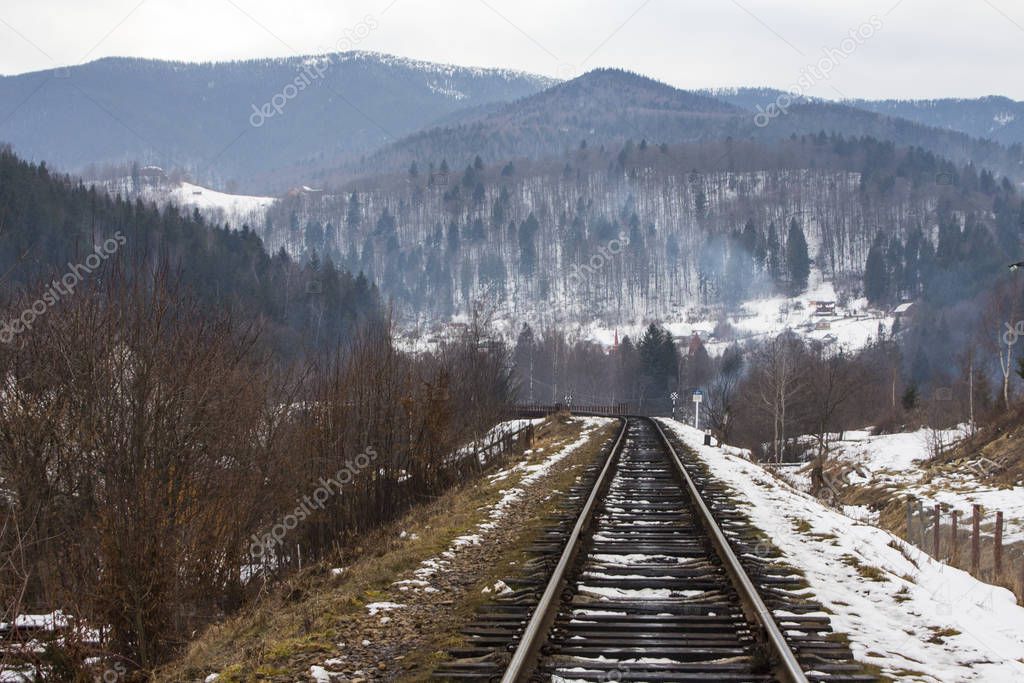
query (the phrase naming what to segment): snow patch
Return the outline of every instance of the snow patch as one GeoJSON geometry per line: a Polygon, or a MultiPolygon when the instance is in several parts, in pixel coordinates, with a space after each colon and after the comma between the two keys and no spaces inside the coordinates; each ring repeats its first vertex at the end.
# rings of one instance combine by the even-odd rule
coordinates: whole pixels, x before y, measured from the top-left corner
{"type": "Polygon", "coordinates": [[[846,517],[776,479],[755,464],[724,449],[703,446],[703,433],[673,420],[661,421],[699,455],[716,477],[750,501],[746,507],[752,522],[768,535],[790,564],[802,569],[814,595],[830,610],[833,628],[849,636],[856,659],[880,667],[883,673],[898,679],[941,683],[949,681],[1024,681],[1024,611],[1010,591],[978,581],[965,572],[939,563],[887,531],[846,517]],[[856,571],[859,567],[872,567],[880,571],[879,580],[869,580],[856,571]],[[810,533],[797,531],[809,525],[810,533]]]}

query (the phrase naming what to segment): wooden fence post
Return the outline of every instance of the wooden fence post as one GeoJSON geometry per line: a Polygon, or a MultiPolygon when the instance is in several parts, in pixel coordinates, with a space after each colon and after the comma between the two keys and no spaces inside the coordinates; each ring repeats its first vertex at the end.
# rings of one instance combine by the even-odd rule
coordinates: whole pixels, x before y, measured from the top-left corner
{"type": "Polygon", "coordinates": [[[994,535],[994,563],[995,579],[999,577],[1002,571],[1002,546],[1003,524],[1003,511],[997,511],[996,516],[996,525],[994,535]]]}
{"type": "Polygon", "coordinates": [[[949,549],[950,547],[951,564],[955,565],[958,559],[958,524],[959,510],[954,509],[952,512],[952,523],[949,549]]]}
{"type": "Polygon", "coordinates": [[[1024,604],[1024,554],[1022,554],[1019,563],[1019,578],[1018,589],[1020,597],[1019,603],[1024,604]]]}
{"type": "Polygon", "coordinates": [[[974,504],[972,507],[972,529],[971,552],[971,573],[976,575],[978,573],[980,564],[980,530],[981,512],[980,505],[974,504]]]}
{"type": "Polygon", "coordinates": [[[919,531],[919,539],[917,545],[926,552],[927,544],[927,519],[924,508],[923,500],[917,500],[917,512],[920,526],[919,531]]]}
{"type": "Polygon", "coordinates": [[[914,503],[913,499],[908,499],[906,502],[906,538],[909,543],[913,544],[913,519],[914,503]]]}
{"type": "Polygon", "coordinates": [[[940,560],[940,534],[941,528],[940,524],[941,518],[941,511],[940,504],[936,503],[934,506],[934,511],[933,515],[934,521],[933,537],[934,545],[934,551],[933,555],[936,560],[940,560]]]}

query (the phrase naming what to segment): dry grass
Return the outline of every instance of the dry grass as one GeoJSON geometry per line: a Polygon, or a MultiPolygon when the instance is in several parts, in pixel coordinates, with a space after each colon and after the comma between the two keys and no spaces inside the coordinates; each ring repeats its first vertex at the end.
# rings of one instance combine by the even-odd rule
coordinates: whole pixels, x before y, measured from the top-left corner
{"type": "MultiPolygon", "coordinates": [[[[296,680],[296,675],[333,653],[345,627],[365,615],[365,604],[383,599],[392,583],[419,566],[421,561],[445,551],[452,539],[473,530],[503,491],[515,483],[522,473],[495,482],[483,477],[432,502],[415,508],[396,522],[368,535],[332,564],[347,567],[339,577],[331,573],[328,563],[312,567],[284,582],[244,612],[206,630],[178,661],[156,673],[156,681],[200,681],[210,672],[221,672],[220,681],[296,680]]],[[[469,619],[486,596],[478,589],[466,591],[464,598],[454,602],[430,629],[431,647],[407,654],[403,665],[427,673],[443,651],[457,640],[457,626],[469,619]]],[[[537,430],[530,460],[540,461],[579,436],[580,424],[556,415],[537,430]]],[[[548,485],[563,491],[573,482],[576,470],[594,457],[616,428],[611,426],[595,433],[588,444],[564,462],[548,485]]],[[[522,550],[536,529],[526,524],[503,552],[504,560],[479,577],[479,585],[489,585],[501,577],[510,563],[522,558],[522,550]]],[[[535,518],[540,525],[544,511],[538,509],[535,518]]],[[[402,680],[419,680],[415,675],[402,680]]]]}
{"type": "MultiPolygon", "coordinates": [[[[1024,407],[1000,422],[989,427],[942,456],[922,464],[920,481],[926,483],[948,474],[970,472],[980,483],[1005,489],[1024,482],[1024,425],[1024,407]],[[995,464],[981,467],[982,457],[995,464]]],[[[1024,562],[1024,543],[1003,546],[1003,568],[997,572],[994,565],[994,511],[986,511],[981,527],[979,570],[974,575],[981,580],[1007,588],[1017,594],[1019,604],[1024,604],[1024,584],[1021,580],[1021,566],[1024,562]]],[[[906,538],[908,534],[906,519],[906,496],[897,487],[870,485],[845,486],[840,493],[842,504],[866,506],[879,513],[878,526],[906,538]]],[[[944,510],[938,559],[965,571],[971,571],[970,542],[970,516],[961,516],[956,543],[952,543],[948,512],[944,510]]],[[[923,540],[915,520],[913,545],[931,555],[935,549],[930,525],[923,540]]],[[[833,476],[838,476],[847,465],[831,461],[828,469],[833,476]]],[[[931,510],[926,512],[930,524],[931,510]]]]}

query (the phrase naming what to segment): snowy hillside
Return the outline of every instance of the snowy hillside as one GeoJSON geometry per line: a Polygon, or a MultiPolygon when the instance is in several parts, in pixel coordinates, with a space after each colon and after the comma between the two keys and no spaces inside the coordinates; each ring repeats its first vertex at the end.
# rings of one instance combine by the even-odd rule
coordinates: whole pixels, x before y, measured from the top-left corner
{"type": "Polygon", "coordinates": [[[218,191],[186,181],[169,180],[157,167],[147,167],[148,176],[141,182],[130,177],[122,177],[93,183],[108,192],[162,206],[169,203],[186,210],[198,209],[209,223],[221,225],[227,223],[232,229],[239,229],[245,224],[256,230],[264,228],[267,210],[278,200],[272,197],[235,194],[218,191]]]}
{"type": "Polygon", "coordinates": [[[674,421],[663,422],[699,454],[715,476],[747,498],[746,513],[783,553],[783,560],[804,570],[811,594],[829,608],[833,627],[849,636],[856,659],[879,667],[882,674],[898,680],[943,683],[954,681],[1024,681],[1024,611],[1010,591],[978,581],[966,573],[935,561],[889,532],[842,515],[776,479],[735,449],[702,446],[703,433],[674,421]]]}
{"type": "MultiPolygon", "coordinates": [[[[787,330],[837,349],[857,350],[891,331],[894,319],[892,315],[884,314],[870,308],[864,298],[849,302],[847,307],[838,306],[835,315],[817,314],[813,301],[836,301],[838,297],[832,283],[824,281],[819,273],[813,273],[818,282],[799,296],[752,299],[741,304],[738,312],[723,312],[721,316],[701,318],[702,309],[696,306],[682,319],[666,319],[664,325],[678,340],[694,334],[700,336],[709,354],[718,355],[731,345],[775,336],[787,330]]],[[[578,337],[599,342],[605,346],[613,346],[616,336],[620,339],[627,335],[636,340],[643,331],[643,325],[629,325],[613,328],[594,323],[579,327],[578,337]]]]}
{"type": "Polygon", "coordinates": [[[219,214],[234,227],[239,227],[244,222],[254,227],[262,225],[265,212],[276,200],[270,197],[233,194],[220,192],[187,182],[183,182],[165,192],[148,187],[143,198],[161,203],[167,201],[183,207],[197,208],[206,215],[213,217],[219,214]]]}
{"type": "MultiPolygon", "coordinates": [[[[873,436],[867,431],[846,432],[842,439],[833,443],[830,459],[845,472],[843,479],[852,487],[879,489],[889,494],[909,495],[932,504],[940,503],[945,511],[958,510],[964,520],[969,519],[973,505],[980,504],[988,517],[982,526],[982,532],[991,534],[991,514],[1001,510],[1005,516],[1004,543],[1008,545],[1024,541],[1024,486],[997,486],[983,481],[985,470],[995,466],[981,457],[955,467],[928,467],[927,461],[932,458],[935,445],[940,444],[947,448],[968,434],[966,425],[952,430],[923,429],[911,432],[873,436]]],[[[795,475],[794,483],[804,490],[809,489],[809,473],[805,470],[795,475]]]]}
{"type": "MultiPolygon", "coordinates": [[[[273,229],[263,236],[271,251],[283,246],[297,257],[314,251],[351,270],[367,272],[393,301],[398,320],[404,324],[423,316],[436,321],[469,314],[477,304],[498,318],[540,327],[588,325],[583,335],[610,342],[615,330],[634,329],[652,320],[699,323],[704,329],[726,318],[739,339],[789,327],[828,323],[807,336],[859,345],[878,333],[879,320],[866,315],[864,302],[857,302],[868,252],[879,236],[898,253],[913,234],[933,245],[941,186],[903,184],[875,191],[872,180],[859,173],[808,161],[807,168],[776,167],[775,159],[755,161],[769,168],[741,172],[688,170],[697,156],[710,156],[713,150],[697,147],[661,148],[628,145],[619,153],[581,151],[544,165],[474,163],[463,170],[422,164],[401,177],[384,176],[355,183],[345,193],[290,197],[271,208],[273,229]],[[806,243],[805,252],[821,277],[792,297],[787,289],[790,239],[797,232],[806,243]],[[840,300],[841,288],[852,301],[844,315],[812,321],[809,301],[840,300]]],[[[921,284],[896,282],[902,296],[915,297],[921,284]]],[[[902,271],[915,278],[925,270],[915,266],[902,271]]],[[[786,152],[811,152],[804,143],[786,152]]]]}

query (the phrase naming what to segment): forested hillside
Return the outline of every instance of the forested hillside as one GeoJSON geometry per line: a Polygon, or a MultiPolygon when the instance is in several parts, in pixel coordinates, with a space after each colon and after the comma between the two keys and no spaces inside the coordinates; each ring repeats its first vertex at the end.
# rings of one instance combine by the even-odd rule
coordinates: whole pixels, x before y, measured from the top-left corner
{"type": "Polygon", "coordinates": [[[762,110],[774,103],[788,98],[805,103],[829,104],[838,110],[853,108],[915,123],[925,127],[961,132],[972,138],[985,139],[1010,147],[1024,145],[1024,103],[1000,96],[972,98],[953,98],[922,100],[884,100],[848,99],[834,104],[822,99],[792,94],[772,88],[724,88],[703,90],[698,92],[750,111],[762,110]]]}
{"type": "Polygon", "coordinates": [[[629,139],[674,143],[691,143],[718,140],[748,140],[767,144],[795,136],[834,132],[848,137],[869,136],[906,146],[918,146],[962,164],[972,162],[1024,181],[1024,147],[1009,148],[987,140],[977,140],[965,134],[879,114],[843,104],[799,98],[774,90],[734,91],[684,91],[634,73],[613,69],[599,69],[498,108],[470,111],[438,127],[426,129],[384,147],[356,163],[328,166],[312,176],[318,184],[333,185],[356,176],[405,169],[411,162],[430,159],[480,156],[487,163],[513,158],[546,158],[575,148],[581,139],[618,145],[629,139]]]}
{"type": "Polygon", "coordinates": [[[609,149],[584,143],[564,157],[543,162],[437,159],[413,164],[406,173],[358,181],[338,195],[295,196],[278,203],[271,211],[266,240],[275,248],[339,263],[376,281],[402,318],[446,318],[482,302],[506,318],[544,323],[574,323],[598,318],[606,324],[684,319],[695,306],[733,306],[751,297],[803,291],[812,267],[853,296],[863,293],[863,275],[872,247],[884,254],[885,281],[869,292],[879,306],[919,296],[944,302],[970,297],[1004,255],[1020,249],[1022,213],[1013,184],[988,172],[959,166],[918,148],[904,148],[869,138],[851,139],[821,134],[765,145],[743,142],[656,146],[642,140],[609,149]]]}
{"type": "MultiPolygon", "coordinates": [[[[29,304],[51,293],[50,282],[70,276],[76,287],[84,279],[100,281],[114,276],[143,279],[161,269],[208,310],[231,310],[237,319],[265,323],[267,341],[288,356],[319,348],[328,348],[352,334],[358,322],[381,315],[376,288],[363,277],[355,277],[328,264],[308,263],[302,265],[282,251],[270,256],[253,230],[208,224],[198,212],[184,213],[172,206],[159,207],[108,196],[65,176],[51,174],[45,165],[34,165],[23,161],[7,148],[0,148],[0,268],[3,278],[4,305],[23,299],[29,304]],[[93,253],[104,256],[94,267],[93,253]]],[[[63,297],[73,294],[74,286],[67,292],[55,291],[63,297]]]]}
{"type": "Polygon", "coordinates": [[[1004,97],[992,96],[974,99],[894,100],[871,101],[867,100],[850,100],[848,104],[864,109],[921,123],[925,125],[961,131],[974,137],[985,138],[1010,146],[1024,144],[1024,103],[1004,97]]]}
{"type": "Polygon", "coordinates": [[[232,181],[253,192],[279,187],[279,173],[286,167],[300,174],[303,165],[363,152],[417,130],[458,109],[530,95],[549,84],[551,80],[511,71],[447,66],[370,53],[344,52],[317,56],[198,64],[112,57],[77,66],[0,78],[0,141],[11,143],[19,154],[35,161],[46,161],[65,170],[81,171],[91,164],[134,161],[191,171],[199,181],[225,186],[232,181]]]}

